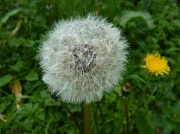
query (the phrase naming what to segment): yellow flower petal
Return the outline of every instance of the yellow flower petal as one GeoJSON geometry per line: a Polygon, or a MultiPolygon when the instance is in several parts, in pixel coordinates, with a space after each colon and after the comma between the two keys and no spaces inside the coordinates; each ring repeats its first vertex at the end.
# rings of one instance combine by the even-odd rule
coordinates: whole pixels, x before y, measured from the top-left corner
{"type": "Polygon", "coordinates": [[[157,77],[160,73],[160,75],[169,74],[170,70],[170,67],[168,66],[168,62],[165,57],[160,56],[157,52],[156,54],[147,54],[147,55],[144,59],[145,63],[146,64],[141,67],[145,68],[151,73],[155,74],[157,77]]]}

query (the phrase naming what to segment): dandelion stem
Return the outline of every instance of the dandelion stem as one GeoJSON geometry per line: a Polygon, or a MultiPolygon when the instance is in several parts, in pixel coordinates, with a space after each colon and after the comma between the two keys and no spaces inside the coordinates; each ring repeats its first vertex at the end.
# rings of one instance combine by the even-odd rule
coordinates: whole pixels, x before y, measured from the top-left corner
{"type": "Polygon", "coordinates": [[[90,134],[91,133],[90,129],[91,131],[91,114],[90,110],[91,112],[91,108],[90,104],[87,104],[83,103],[84,117],[84,128],[85,134],[90,134]]]}
{"type": "Polygon", "coordinates": [[[66,109],[69,113],[72,119],[74,120],[75,124],[81,134],[81,129],[76,117],[74,115],[71,111],[67,106],[65,103],[61,102],[62,107],[66,109]]]}
{"type": "Polygon", "coordinates": [[[126,117],[126,134],[129,134],[129,122],[128,109],[128,98],[124,100],[125,113],[126,117]]]}
{"type": "Polygon", "coordinates": [[[145,87],[142,93],[140,100],[142,100],[143,96],[144,97],[149,85],[151,77],[152,76],[148,75],[148,79],[145,87]]]}

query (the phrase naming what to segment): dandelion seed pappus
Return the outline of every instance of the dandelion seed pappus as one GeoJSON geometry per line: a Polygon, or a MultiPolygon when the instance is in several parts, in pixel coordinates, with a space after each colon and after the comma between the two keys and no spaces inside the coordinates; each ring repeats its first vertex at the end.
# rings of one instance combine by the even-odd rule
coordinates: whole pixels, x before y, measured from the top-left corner
{"type": "Polygon", "coordinates": [[[104,93],[113,91],[114,86],[118,84],[122,80],[122,76],[127,62],[126,58],[128,53],[126,49],[127,49],[128,45],[127,41],[121,35],[121,31],[112,24],[107,22],[103,17],[91,15],[87,15],[86,17],[81,17],[68,20],[63,20],[58,22],[53,29],[49,33],[46,40],[42,43],[42,47],[40,49],[40,64],[44,73],[43,77],[43,81],[51,88],[51,93],[56,95],[63,101],[73,103],[88,103],[97,101],[101,100],[104,93]]]}

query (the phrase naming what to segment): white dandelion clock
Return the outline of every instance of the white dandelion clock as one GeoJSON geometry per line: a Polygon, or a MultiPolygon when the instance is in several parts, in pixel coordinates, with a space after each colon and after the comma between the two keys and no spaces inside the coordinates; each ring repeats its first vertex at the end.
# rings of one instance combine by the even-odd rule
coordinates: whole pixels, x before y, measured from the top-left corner
{"type": "Polygon", "coordinates": [[[88,103],[97,101],[101,99],[104,92],[108,92],[112,91],[114,86],[117,85],[120,80],[122,80],[122,74],[125,69],[125,66],[127,54],[126,48],[128,47],[126,40],[122,37],[119,29],[115,27],[110,23],[107,23],[105,19],[91,15],[84,18],[79,18],[65,21],[61,21],[57,23],[52,31],[48,35],[47,39],[43,43],[40,49],[40,57],[41,55],[40,64],[44,73],[43,80],[49,87],[51,89],[51,93],[54,94],[64,101],[74,103],[88,103]]]}

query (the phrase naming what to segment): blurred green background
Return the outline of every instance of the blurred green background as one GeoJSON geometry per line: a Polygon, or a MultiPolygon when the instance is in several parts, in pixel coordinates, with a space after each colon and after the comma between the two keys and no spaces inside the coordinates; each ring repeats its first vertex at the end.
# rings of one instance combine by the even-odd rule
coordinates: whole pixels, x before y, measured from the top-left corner
{"type": "MultiPolygon", "coordinates": [[[[41,81],[42,73],[38,63],[39,61],[38,49],[44,39],[48,30],[49,31],[58,20],[65,19],[77,16],[83,16],[91,13],[102,16],[122,30],[122,35],[126,37],[130,45],[127,69],[124,75],[124,80],[115,87],[115,91],[110,94],[105,94],[103,98],[100,102],[92,104],[92,134],[122,134],[126,133],[126,128],[127,124],[125,115],[124,104],[124,99],[119,95],[125,83],[129,82],[131,85],[131,91],[128,100],[129,122],[129,134],[180,134],[180,91],[180,66],[180,0],[170,0],[0,0],[0,134],[76,134],[80,133],[78,129],[73,121],[71,116],[59,101],[55,101],[47,91],[47,86],[41,81]],[[152,76],[150,82],[147,80],[149,76],[147,70],[140,68],[144,64],[143,60],[147,53],[155,53],[156,51],[167,58],[171,71],[169,75],[159,76],[158,77],[152,76]],[[145,94],[142,94],[145,88],[147,88],[145,94]]],[[[83,116],[81,105],[65,104],[76,117],[83,130],[83,116]]]]}

